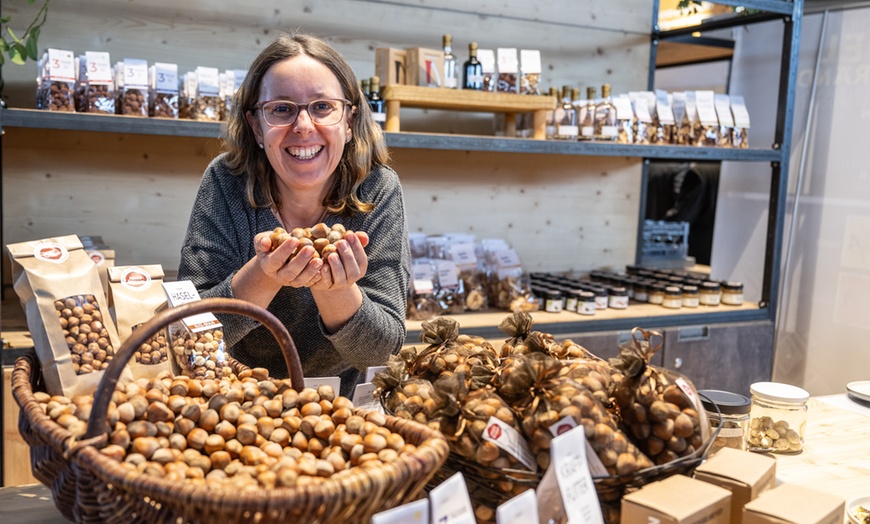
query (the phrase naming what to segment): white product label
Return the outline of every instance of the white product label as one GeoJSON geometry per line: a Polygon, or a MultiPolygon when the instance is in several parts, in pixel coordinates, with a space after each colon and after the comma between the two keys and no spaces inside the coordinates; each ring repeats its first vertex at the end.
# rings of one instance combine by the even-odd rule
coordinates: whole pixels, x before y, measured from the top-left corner
{"type": "Polygon", "coordinates": [[[178,69],[177,64],[161,63],[154,63],[154,73],[155,71],[154,86],[158,93],[178,93],[179,88],[178,81],[178,69]]]}
{"type": "Polygon", "coordinates": [[[202,96],[217,96],[219,93],[219,73],[218,68],[198,66],[196,70],[199,94],[202,96]]]}
{"type": "Polygon", "coordinates": [[[74,54],[70,51],[54,49],[48,49],[48,59],[47,66],[48,76],[47,80],[52,81],[75,82],[75,69],[74,54]]]}
{"type": "Polygon", "coordinates": [[[352,400],[355,407],[383,413],[383,408],[379,401],[375,398],[374,394],[376,387],[373,383],[362,383],[356,385],[352,400]]]}
{"type": "Polygon", "coordinates": [[[372,112],[372,117],[375,122],[385,122],[386,120],[386,113],[382,112],[372,112]]]}
{"type": "Polygon", "coordinates": [[[497,48],[498,70],[499,73],[518,73],[519,71],[517,49],[515,48],[497,48]]]}
{"type": "Polygon", "coordinates": [[[86,252],[93,261],[94,261],[95,265],[100,266],[105,262],[106,258],[102,251],[96,250],[86,250],[86,252]]]}
{"type": "Polygon", "coordinates": [[[541,59],[541,55],[539,50],[520,50],[520,63],[523,73],[530,74],[542,73],[541,59]]]}
{"type": "Polygon", "coordinates": [[[475,524],[475,518],[464,478],[461,473],[457,473],[431,490],[429,495],[431,522],[435,524],[475,524]]]}
{"type": "Polygon", "coordinates": [[[516,429],[495,417],[490,417],[482,435],[485,440],[493,443],[510,454],[524,465],[531,471],[537,471],[537,463],[535,458],[530,451],[527,443],[525,439],[516,429]]]}
{"type": "Polygon", "coordinates": [[[607,137],[614,137],[618,135],[618,126],[601,126],[601,135],[607,137]]]}
{"type": "MultiPolygon", "coordinates": [[[[678,377],[675,381],[676,385],[680,388],[694,406],[698,407],[702,405],[696,393],[693,386],[686,381],[683,377],[678,377]]],[[[707,417],[700,417],[701,430],[701,434],[706,435],[709,429],[709,423],[707,417]]]]}
{"type": "Polygon", "coordinates": [[[86,52],[86,62],[87,80],[89,84],[112,84],[113,78],[109,52],[89,52],[86,52]]]}
{"type": "Polygon", "coordinates": [[[457,243],[450,246],[449,251],[451,260],[458,266],[467,267],[476,266],[477,260],[473,243],[457,243]]]}
{"type": "Polygon", "coordinates": [[[495,54],[492,49],[478,49],[478,59],[481,64],[482,74],[490,74],[495,73],[496,69],[496,65],[495,54]]]}
{"type": "Polygon", "coordinates": [[[138,267],[130,267],[123,271],[120,277],[120,284],[125,288],[132,291],[143,291],[149,289],[152,282],[150,274],[142,268],[138,267]]]}
{"type": "Polygon", "coordinates": [[[414,278],[412,282],[412,286],[415,293],[420,294],[430,294],[434,292],[434,284],[432,279],[422,279],[414,278]]]}
{"type": "Polygon", "coordinates": [[[627,308],[629,304],[629,300],[627,296],[609,296],[608,306],[615,309],[623,309],[627,308]]]}
{"type": "Polygon", "coordinates": [[[633,114],[630,97],[623,95],[613,98],[612,102],[616,109],[617,119],[620,120],[630,120],[633,118],[633,114]]]}
{"type": "Polygon", "coordinates": [[[605,294],[600,296],[596,295],[595,300],[596,309],[606,309],[608,305],[608,298],[605,294]]]}
{"type": "Polygon", "coordinates": [[[244,80],[247,75],[247,71],[245,70],[235,69],[237,70],[233,70],[234,77],[234,81],[233,86],[234,92],[238,90],[241,86],[244,80]]]}
{"type": "Polygon", "coordinates": [[[126,89],[147,89],[148,85],[148,70],[147,61],[142,59],[131,59],[125,58],[123,62],[123,81],[126,89]]]}
{"type": "Polygon", "coordinates": [[[557,135],[565,137],[577,137],[579,133],[579,126],[559,125],[557,127],[557,135]]]}
{"type": "Polygon", "coordinates": [[[457,266],[454,262],[447,260],[438,260],[436,263],[437,267],[438,281],[442,288],[453,289],[457,288],[459,285],[459,279],[457,266]]]}
{"type": "Polygon", "coordinates": [[[587,461],[585,430],[582,425],[554,438],[551,442],[551,463],[554,468],[564,507],[567,514],[569,523],[604,524],[600,506],[587,461]]]}
{"type": "Polygon", "coordinates": [[[332,387],[337,396],[340,393],[341,381],[340,377],[304,377],[304,387],[315,389],[322,385],[327,385],[332,387]]]}
{"type": "Polygon", "coordinates": [[[514,249],[505,249],[495,253],[495,257],[497,265],[501,268],[506,268],[519,266],[520,262],[517,254],[514,249]]]}
{"type": "Polygon", "coordinates": [[[538,515],[537,498],[534,490],[530,489],[516,496],[499,506],[496,510],[496,520],[497,524],[526,524],[538,521],[538,515]]]}
{"type": "Polygon", "coordinates": [[[638,121],[645,123],[651,123],[652,121],[647,100],[639,96],[634,103],[634,110],[637,117],[638,121]]]}
{"type": "Polygon", "coordinates": [[[590,301],[582,301],[578,302],[578,312],[585,315],[593,315],[597,309],[596,304],[594,300],[590,301]]]}
{"type": "Polygon", "coordinates": [[[372,516],[371,524],[429,524],[429,501],[426,499],[421,499],[376,514],[372,516]]]}
{"type": "Polygon", "coordinates": [[[717,94],[714,97],[714,103],[719,122],[721,126],[732,127],[734,126],[734,120],[731,111],[731,105],[729,95],[717,94]]]}
{"type": "MultiPolygon", "coordinates": [[[[586,456],[588,460],[589,469],[591,474],[597,477],[606,477],[610,475],[606,468],[601,461],[597,454],[588,442],[584,439],[586,447],[586,456]]],[[[577,427],[576,421],[570,416],[566,416],[550,426],[548,429],[554,437],[561,435],[577,427]]]]}
{"type": "Polygon", "coordinates": [[[728,438],[733,437],[741,437],[745,434],[743,428],[738,427],[736,428],[721,428],[719,432],[719,437],[724,437],[728,438]]]}
{"type": "Polygon", "coordinates": [[[580,130],[580,136],[587,137],[592,137],[594,134],[594,127],[592,126],[582,126],[580,130]]]}
{"type": "Polygon", "coordinates": [[[674,124],[675,122],[673,111],[669,101],[667,92],[660,90],[656,92],[656,109],[659,119],[662,124],[674,124]]]}
{"type": "Polygon", "coordinates": [[[552,313],[557,313],[563,311],[563,302],[561,298],[548,298],[545,303],[545,311],[552,313]]]}
{"type": "Polygon", "coordinates": [[[565,310],[573,312],[576,312],[578,303],[578,301],[575,297],[571,297],[569,296],[565,301],[565,310]]]}
{"type": "Polygon", "coordinates": [[[171,282],[164,282],[163,287],[167,295],[170,307],[177,307],[184,304],[200,300],[201,298],[192,282],[188,280],[171,282]]]}
{"type": "Polygon", "coordinates": [[[731,109],[733,114],[735,126],[746,129],[750,128],[750,119],[749,114],[742,96],[731,96],[731,109]]]}
{"type": "Polygon", "coordinates": [[[371,382],[376,375],[382,372],[387,370],[387,366],[371,366],[366,369],[365,382],[371,382]]]}
{"type": "Polygon", "coordinates": [[[39,260],[56,264],[60,264],[66,261],[69,256],[68,250],[60,244],[53,242],[38,243],[34,248],[34,257],[39,260]]]}
{"type": "Polygon", "coordinates": [[[708,126],[716,126],[719,122],[716,114],[714,98],[714,91],[695,91],[695,104],[701,124],[708,126]]]}

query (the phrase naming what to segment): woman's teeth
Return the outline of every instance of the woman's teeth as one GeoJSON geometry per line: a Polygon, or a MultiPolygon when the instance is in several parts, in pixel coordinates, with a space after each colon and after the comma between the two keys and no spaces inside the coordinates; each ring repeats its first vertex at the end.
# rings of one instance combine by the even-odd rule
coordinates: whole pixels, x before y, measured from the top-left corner
{"type": "Polygon", "coordinates": [[[293,156],[302,160],[307,160],[313,158],[322,148],[322,146],[309,146],[311,147],[297,148],[288,148],[288,152],[293,156]]]}

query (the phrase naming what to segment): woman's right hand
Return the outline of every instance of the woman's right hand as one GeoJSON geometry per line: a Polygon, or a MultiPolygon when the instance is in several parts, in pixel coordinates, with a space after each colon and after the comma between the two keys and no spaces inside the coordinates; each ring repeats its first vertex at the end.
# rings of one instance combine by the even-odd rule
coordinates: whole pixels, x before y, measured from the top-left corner
{"type": "Polygon", "coordinates": [[[297,253],[293,255],[299,244],[299,240],[292,237],[286,240],[273,251],[271,249],[270,231],[256,234],[254,241],[257,261],[261,271],[281,286],[299,287],[309,287],[317,283],[321,278],[321,269],[324,263],[319,257],[315,257],[317,251],[311,246],[305,246],[297,253]]]}

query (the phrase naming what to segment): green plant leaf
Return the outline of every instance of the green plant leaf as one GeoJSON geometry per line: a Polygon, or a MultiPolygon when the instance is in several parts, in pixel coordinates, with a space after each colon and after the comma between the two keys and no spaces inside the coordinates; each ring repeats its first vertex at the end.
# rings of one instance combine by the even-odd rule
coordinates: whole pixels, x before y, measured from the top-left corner
{"type": "Polygon", "coordinates": [[[9,54],[10,58],[13,63],[21,65],[26,63],[27,55],[26,56],[27,51],[24,45],[16,43],[9,50],[9,54]]]}
{"type": "Polygon", "coordinates": [[[11,19],[11,17],[9,16],[3,16],[5,17],[0,17],[0,24],[7,24],[11,19]]]}
{"type": "Polygon", "coordinates": [[[36,61],[38,58],[38,30],[29,35],[26,42],[26,54],[29,59],[36,61]]]}
{"type": "Polygon", "coordinates": [[[21,42],[21,39],[16,36],[12,29],[7,26],[7,32],[14,41],[14,42],[19,43],[21,42]]]}

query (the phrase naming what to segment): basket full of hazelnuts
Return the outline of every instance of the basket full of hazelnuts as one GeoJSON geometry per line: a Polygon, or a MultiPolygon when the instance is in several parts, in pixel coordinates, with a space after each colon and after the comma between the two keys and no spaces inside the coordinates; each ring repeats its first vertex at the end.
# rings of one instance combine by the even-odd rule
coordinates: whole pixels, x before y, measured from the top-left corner
{"type": "Polygon", "coordinates": [[[373,514],[417,498],[448,455],[448,444],[440,432],[417,422],[358,408],[327,386],[305,389],[296,347],[283,325],[268,311],[238,299],[210,298],[163,311],[141,326],[121,345],[94,394],[70,398],[46,393],[35,353],[18,358],[12,376],[13,395],[21,410],[18,428],[30,447],[33,476],[50,488],[56,506],[66,518],[78,522],[246,522],[369,522],[373,514]],[[143,341],[173,322],[203,312],[242,314],[265,325],[282,346],[290,377],[283,380],[270,378],[265,368],[249,368],[230,358],[231,373],[208,379],[163,374],[154,378],[123,382],[121,370],[143,341]]]}

